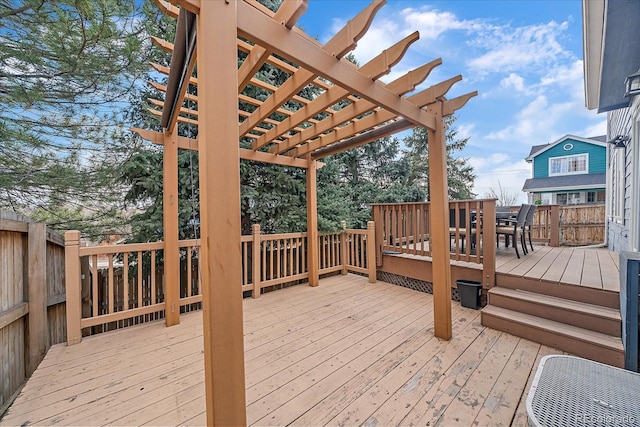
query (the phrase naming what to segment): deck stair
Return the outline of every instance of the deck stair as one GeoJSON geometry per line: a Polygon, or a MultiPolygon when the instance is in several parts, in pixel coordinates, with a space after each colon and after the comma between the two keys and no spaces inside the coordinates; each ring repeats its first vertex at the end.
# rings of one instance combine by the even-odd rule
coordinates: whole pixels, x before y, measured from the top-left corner
{"type": "Polygon", "coordinates": [[[482,324],[486,326],[534,341],[579,356],[620,367],[624,365],[624,351],[621,340],[621,320],[619,309],[611,306],[610,299],[602,298],[601,305],[593,298],[588,298],[590,302],[585,302],[578,287],[571,293],[564,293],[560,296],[544,293],[544,286],[540,287],[536,293],[531,286],[526,290],[497,286],[488,291],[488,304],[482,311],[482,324]]]}

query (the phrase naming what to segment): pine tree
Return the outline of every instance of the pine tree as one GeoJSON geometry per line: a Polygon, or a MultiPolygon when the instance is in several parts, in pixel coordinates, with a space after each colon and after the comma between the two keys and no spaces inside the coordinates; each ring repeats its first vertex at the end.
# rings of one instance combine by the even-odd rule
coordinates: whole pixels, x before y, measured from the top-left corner
{"type": "Polygon", "coordinates": [[[88,234],[98,234],[118,224],[116,202],[121,196],[121,188],[114,179],[124,138],[123,116],[119,113],[127,104],[123,100],[133,91],[141,73],[147,66],[143,30],[138,21],[141,12],[134,2],[112,0],[0,1],[0,123],[0,207],[32,216],[56,228],[65,229],[77,228],[88,234]]]}

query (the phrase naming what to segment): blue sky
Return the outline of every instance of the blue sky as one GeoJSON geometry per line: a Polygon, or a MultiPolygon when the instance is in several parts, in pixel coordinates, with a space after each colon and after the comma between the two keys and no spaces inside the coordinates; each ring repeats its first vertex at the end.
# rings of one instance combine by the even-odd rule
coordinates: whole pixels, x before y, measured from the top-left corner
{"type": "MultiPolygon", "coordinates": [[[[567,134],[589,137],[606,134],[606,115],[587,110],[584,104],[581,19],[581,0],[498,1],[466,0],[433,1],[413,0],[388,0],[387,4],[378,12],[371,27],[354,52],[359,62],[363,63],[417,29],[422,37],[411,46],[403,59],[383,81],[391,80],[440,56],[444,63],[434,71],[418,90],[458,74],[463,74],[463,81],[456,84],[448,94],[449,98],[475,90],[480,94],[459,111],[455,125],[460,135],[470,137],[467,147],[460,155],[468,158],[478,176],[474,190],[480,198],[491,188],[498,189],[499,184],[510,192],[521,194],[520,201],[525,201],[524,193],[519,193],[526,178],[531,177],[531,167],[524,160],[533,145],[552,142],[567,134]]],[[[310,0],[307,11],[297,23],[309,34],[324,42],[368,4],[366,0],[310,0]]]]}

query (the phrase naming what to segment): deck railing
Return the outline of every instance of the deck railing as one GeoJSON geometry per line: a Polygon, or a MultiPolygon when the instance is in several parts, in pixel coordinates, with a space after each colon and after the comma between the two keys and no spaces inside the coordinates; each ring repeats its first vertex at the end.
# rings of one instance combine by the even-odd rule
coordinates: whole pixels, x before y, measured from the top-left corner
{"type": "MultiPolygon", "coordinates": [[[[78,342],[81,336],[80,331],[96,333],[164,318],[166,286],[180,286],[180,306],[182,312],[200,308],[202,297],[199,266],[199,240],[180,240],[180,284],[165,284],[164,271],[164,242],[83,247],[79,245],[80,236],[78,231],[70,231],[66,235],[67,286],[69,299],[67,320],[69,329],[78,332],[70,335],[70,344],[78,342]],[[79,267],[86,264],[85,280],[80,279],[84,274],[79,267]]],[[[259,225],[254,225],[250,235],[241,236],[242,276],[241,291],[251,293],[254,298],[258,298],[265,288],[309,279],[307,252],[307,233],[261,234],[259,225]]],[[[336,233],[322,233],[318,237],[319,274],[356,272],[369,275],[371,281],[375,281],[375,249],[369,250],[369,243],[374,241],[374,224],[370,222],[367,230],[343,230],[336,233]]]]}
{"type": "MultiPolygon", "coordinates": [[[[449,201],[449,210],[450,258],[454,260],[482,264],[487,287],[493,286],[495,263],[495,199],[475,200],[449,201]],[[484,220],[491,217],[490,221],[484,220]]],[[[395,254],[410,254],[431,257],[433,249],[430,244],[429,202],[416,203],[384,204],[372,204],[373,218],[376,225],[376,261],[378,266],[382,266],[382,257],[384,253],[395,254]]]]}

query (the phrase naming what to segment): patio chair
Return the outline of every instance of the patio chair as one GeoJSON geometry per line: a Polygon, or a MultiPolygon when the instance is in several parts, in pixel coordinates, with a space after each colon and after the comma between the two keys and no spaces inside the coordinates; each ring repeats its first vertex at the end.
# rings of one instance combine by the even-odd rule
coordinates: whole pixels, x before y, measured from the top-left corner
{"type": "Polygon", "coordinates": [[[524,225],[530,205],[524,204],[520,207],[515,220],[507,220],[509,225],[502,225],[496,226],[496,239],[501,235],[505,235],[505,247],[508,246],[509,237],[511,236],[512,244],[516,252],[517,257],[520,258],[517,246],[519,239],[525,255],[526,253],[523,229],[524,231],[524,225]]]}
{"type": "MultiPolygon", "coordinates": [[[[523,232],[527,231],[526,232],[528,236],[529,244],[531,251],[535,251],[534,250],[532,243],[531,235],[531,231],[533,220],[534,215],[536,211],[537,207],[536,205],[528,205],[529,207],[525,221],[523,232]]],[[[524,247],[525,253],[528,252],[526,248],[526,239],[524,235],[523,236],[524,247]]]]}
{"type": "Polygon", "coordinates": [[[475,226],[473,223],[473,213],[468,220],[466,209],[458,209],[458,217],[456,221],[455,209],[450,209],[450,250],[453,251],[453,242],[455,239],[457,231],[461,241],[461,251],[464,251],[464,243],[467,236],[467,231],[469,231],[470,237],[469,241],[472,249],[475,247],[476,231],[475,226]]]}

